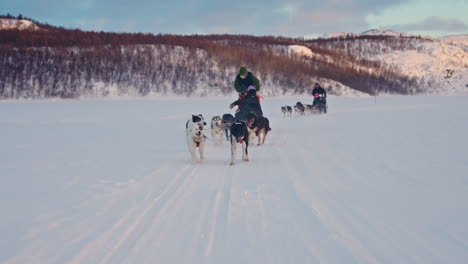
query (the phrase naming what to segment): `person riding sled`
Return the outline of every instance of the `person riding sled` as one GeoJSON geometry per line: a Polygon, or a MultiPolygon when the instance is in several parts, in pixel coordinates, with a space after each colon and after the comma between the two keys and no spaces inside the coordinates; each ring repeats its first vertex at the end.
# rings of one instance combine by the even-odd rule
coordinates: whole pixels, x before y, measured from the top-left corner
{"type": "Polygon", "coordinates": [[[327,98],[326,91],[317,83],[315,83],[314,88],[312,92],[313,98],[314,96],[313,102],[313,106],[317,105],[319,103],[324,103],[322,104],[326,105],[326,96],[327,98]]]}
{"type": "Polygon", "coordinates": [[[234,82],[234,89],[238,92],[239,96],[238,100],[230,105],[231,110],[236,104],[239,107],[236,111],[236,119],[241,120],[245,120],[246,116],[249,112],[253,112],[261,117],[263,114],[261,110],[260,101],[259,103],[260,98],[256,93],[260,91],[260,82],[258,78],[250,72],[249,72],[245,66],[241,66],[234,82]],[[247,101],[241,101],[247,98],[248,97],[247,101]],[[245,109],[242,108],[245,107],[245,109]]]}
{"type": "Polygon", "coordinates": [[[234,87],[237,92],[241,97],[243,93],[246,94],[247,89],[251,86],[255,87],[257,93],[258,92],[260,91],[260,83],[259,79],[250,72],[249,72],[245,66],[241,66],[239,72],[236,77],[234,83],[234,87]]]}

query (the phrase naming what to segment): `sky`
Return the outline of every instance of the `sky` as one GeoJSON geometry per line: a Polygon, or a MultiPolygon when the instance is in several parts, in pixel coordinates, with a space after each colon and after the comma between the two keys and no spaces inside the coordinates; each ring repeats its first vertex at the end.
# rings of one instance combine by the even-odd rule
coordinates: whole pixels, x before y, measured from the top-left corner
{"type": "Polygon", "coordinates": [[[315,37],[338,32],[360,33],[370,29],[388,29],[406,33],[436,37],[468,33],[468,0],[331,0],[327,1],[319,0],[260,0],[252,1],[240,0],[236,1],[228,0],[82,0],[1,0],[0,5],[0,14],[22,15],[44,23],[71,28],[99,31],[187,34],[237,34],[285,36],[294,37],[315,37]]]}

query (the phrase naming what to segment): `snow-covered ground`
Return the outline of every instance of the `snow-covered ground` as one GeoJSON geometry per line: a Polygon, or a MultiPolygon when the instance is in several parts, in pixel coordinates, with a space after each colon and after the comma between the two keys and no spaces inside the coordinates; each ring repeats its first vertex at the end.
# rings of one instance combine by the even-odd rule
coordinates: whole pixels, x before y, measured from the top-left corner
{"type": "Polygon", "coordinates": [[[226,113],[231,99],[168,99],[0,102],[0,180],[0,263],[347,263],[468,263],[468,97],[419,97],[378,97],[376,104],[373,98],[329,98],[329,115],[283,118],[279,106],[307,100],[293,97],[263,100],[264,111],[270,119],[272,130],[264,146],[250,146],[250,161],[229,165],[229,143],[216,147],[210,139],[206,152],[207,160],[202,164],[192,164],[185,142],[185,123],[191,114],[203,113],[209,121],[213,115],[226,113]]]}

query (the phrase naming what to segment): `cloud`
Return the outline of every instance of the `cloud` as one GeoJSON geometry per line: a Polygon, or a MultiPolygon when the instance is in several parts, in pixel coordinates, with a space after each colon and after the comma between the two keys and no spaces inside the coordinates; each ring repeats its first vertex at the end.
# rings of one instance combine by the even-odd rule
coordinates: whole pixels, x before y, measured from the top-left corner
{"type": "Polygon", "coordinates": [[[435,16],[431,16],[418,23],[413,23],[398,25],[388,26],[387,28],[398,31],[440,31],[453,32],[464,31],[468,30],[468,25],[457,19],[447,19],[435,16]]]}
{"type": "Polygon", "coordinates": [[[347,31],[355,32],[369,29],[365,18],[366,14],[404,2],[406,0],[389,0],[376,2],[369,0],[332,0],[328,1],[310,0],[306,1],[300,0],[279,1],[279,0],[238,1],[234,4],[229,4],[222,0],[218,0],[215,5],[203,6],[202,12],[197,12],[197,8],[187,8],[178,15],[167,19],[164,28],[173,32],[192,33],[186,28],[199,29],[204,29],[202,33],[225,33],[244,34],[267,35],[300,36],[326,32],[347,31]]]}
{"type": "MultiPolygon", "coordinates": [[[[219,0],[215,1],[203,0],[132,0],[85,0],[81,1],[63,0],[43,0],[39,2],[35,0],[17,0],[8,5],[8,10],[17,10],[27,16],[45,22],[67,27],[79,27],[84,30],[123,31],[180,34],[211,34],[215,33],[292,36],[305,36],[329,32],[362,32],[370,27],[365,17],[370,14],[378,14],[384,10],[410,3],[414,0],[309,0],[239,0],[234,3],[230,0],[219,0]],[[41,8],[48,5],[54,8],[41,8]]],[[[418,24],[395,25],[393,29],[422,28],[437,28],[444,29],[462,28],[466,29],[466,25],[459,21],[433,17],[418,24]]]]}

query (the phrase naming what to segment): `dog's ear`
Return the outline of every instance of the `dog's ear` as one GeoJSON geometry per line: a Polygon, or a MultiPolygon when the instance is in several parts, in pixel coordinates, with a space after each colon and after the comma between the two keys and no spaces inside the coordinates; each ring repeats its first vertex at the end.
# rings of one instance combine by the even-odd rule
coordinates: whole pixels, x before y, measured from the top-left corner
{"type": "Polygon", "coordinates": [[[200,117],[195,115],[192,115],[192,121],[193,123],[197,123],[197,122],[201,121],[200,117]]]}

